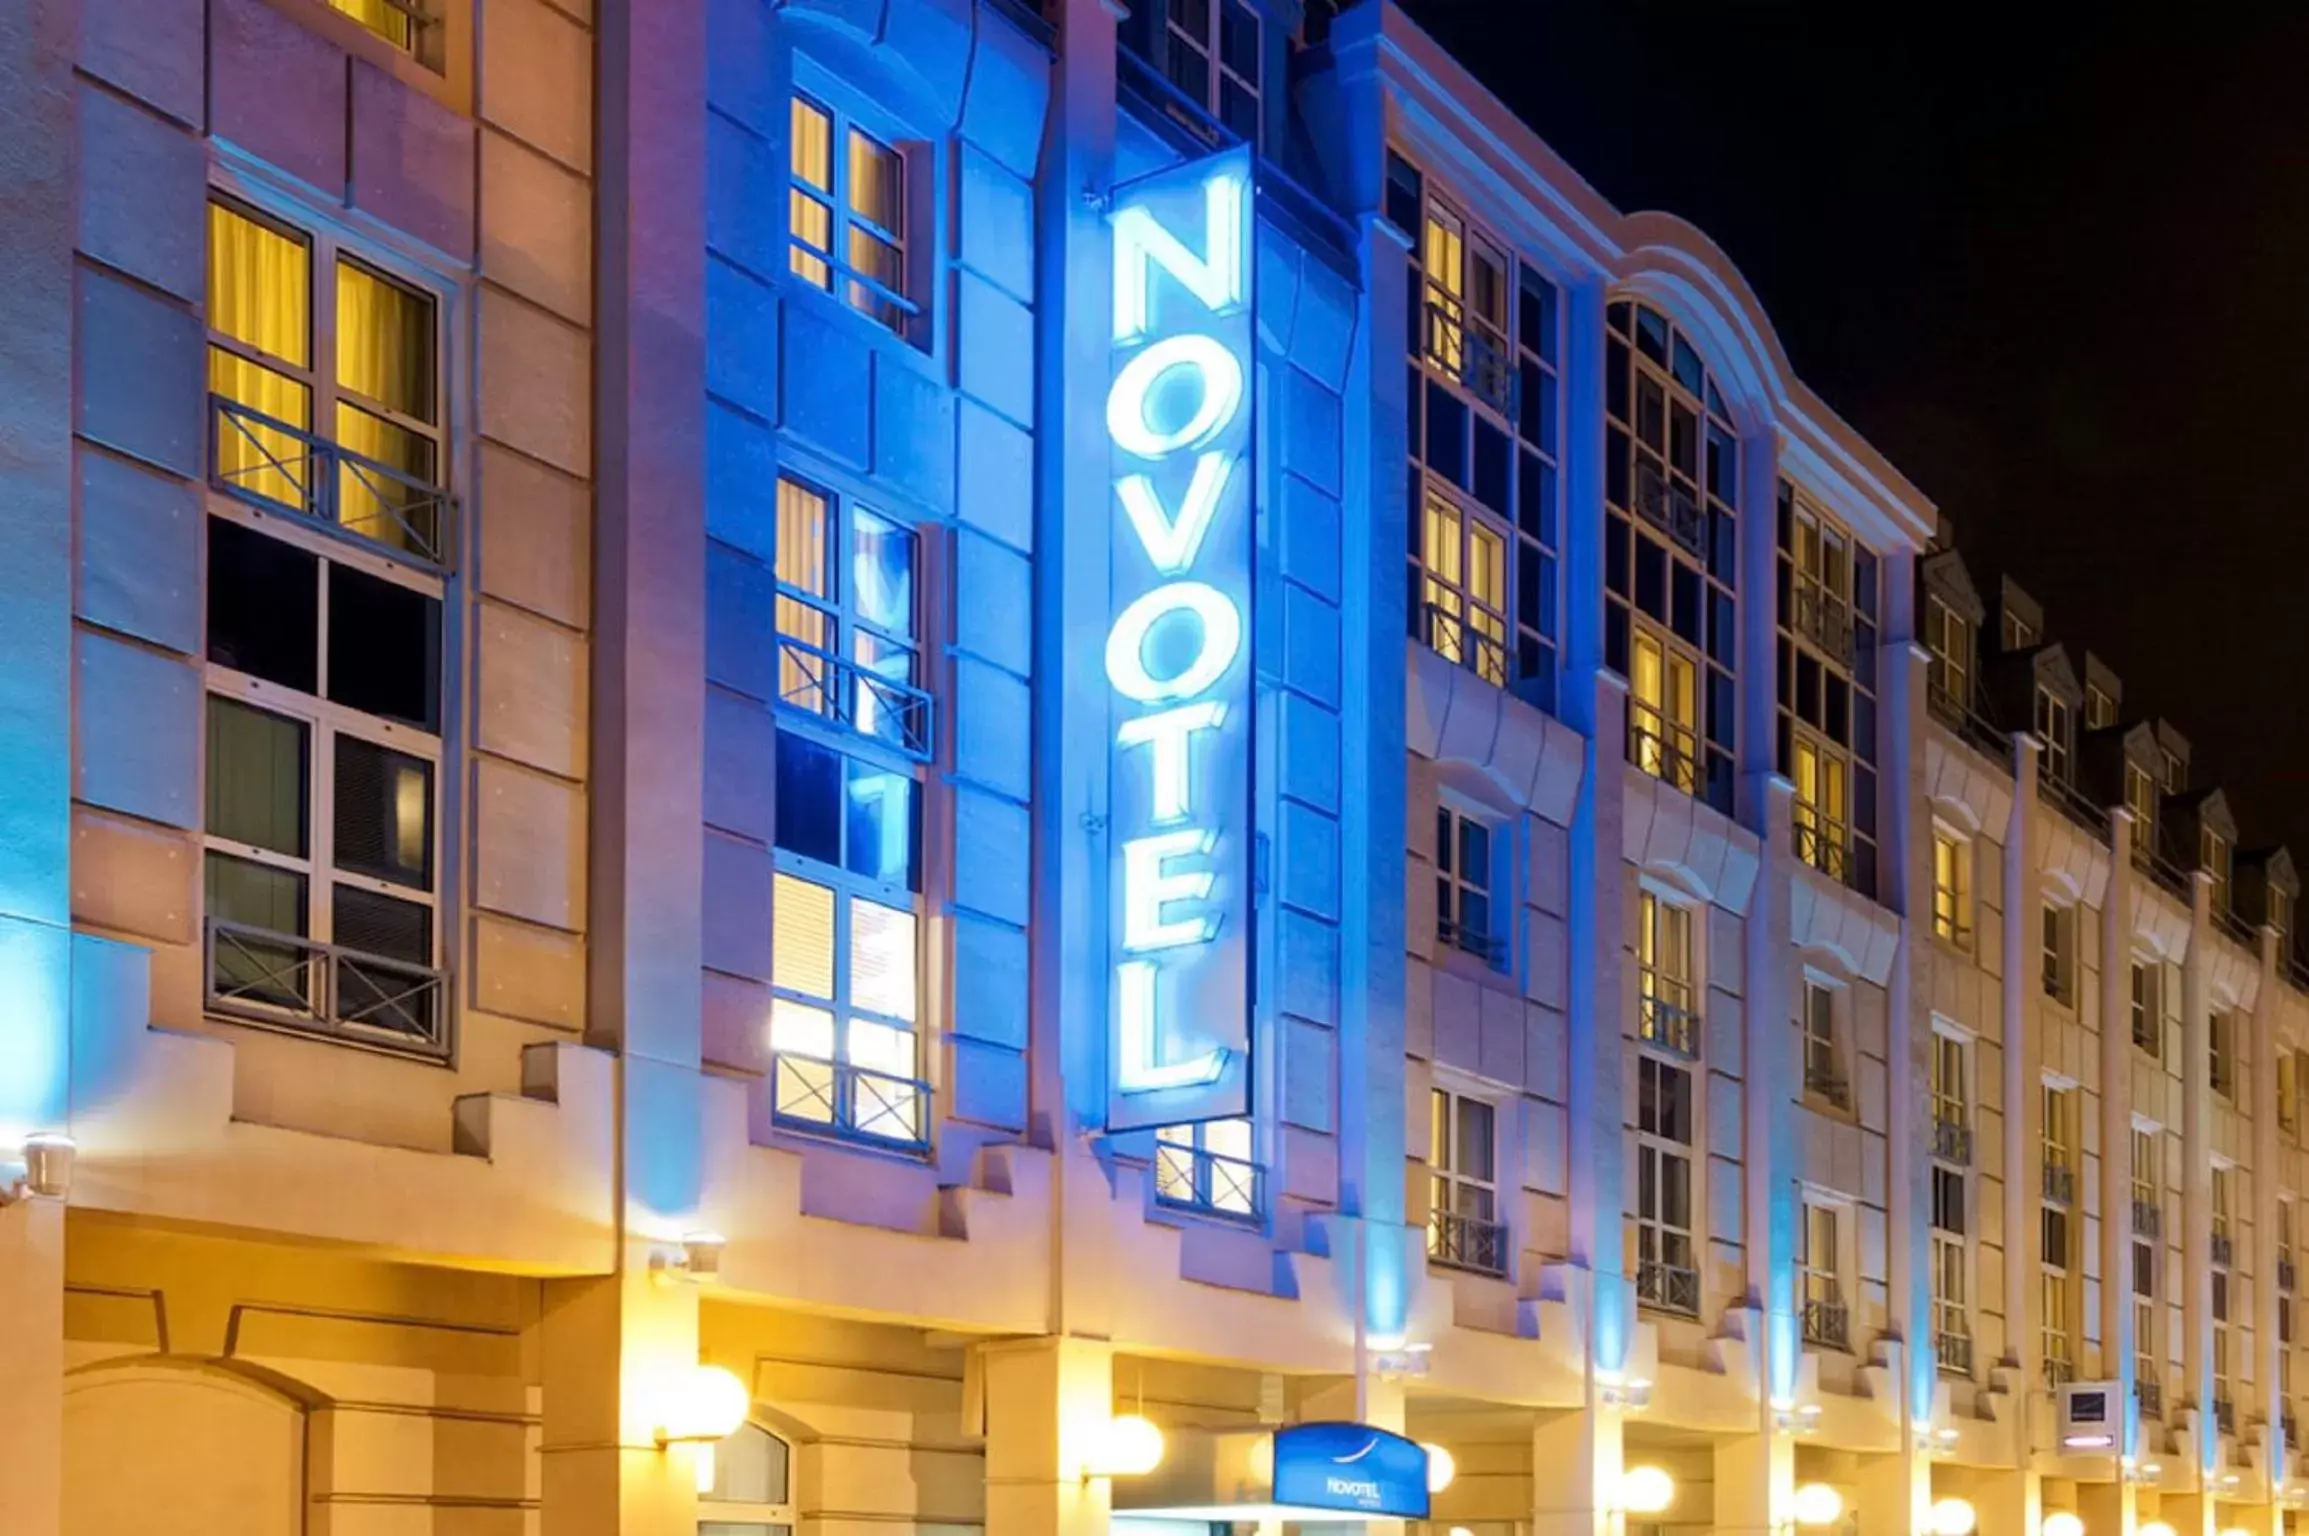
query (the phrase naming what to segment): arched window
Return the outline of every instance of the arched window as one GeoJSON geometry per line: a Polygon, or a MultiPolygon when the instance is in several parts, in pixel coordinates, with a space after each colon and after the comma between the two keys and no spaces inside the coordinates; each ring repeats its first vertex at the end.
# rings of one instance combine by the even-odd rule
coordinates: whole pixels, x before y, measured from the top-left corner
{"type": "Polygon", "coordinates": [[[1630,680],[1627,755],[1637,766],[1730,815],[1733,805],[1737,656],[1736,576],[1740,446],[1725,402],[1693,342],[1660,312],[1636,301],[1608,305],[1606,495],[1607,663],[1630,680]]]}
{"type": "Polygon", "coordinates": [[[793,1498],[792,1451],[786,1441],[749,1422],[714,1447],[714,1483],[700,1494],[698,1536],[792,1536],[798,1521],[793,1498]]]}

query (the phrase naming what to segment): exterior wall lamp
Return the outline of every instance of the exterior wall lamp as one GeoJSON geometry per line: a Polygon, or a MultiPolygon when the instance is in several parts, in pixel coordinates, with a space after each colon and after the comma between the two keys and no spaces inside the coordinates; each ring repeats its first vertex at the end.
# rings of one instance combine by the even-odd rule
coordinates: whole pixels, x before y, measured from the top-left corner
{"type": "Polygon", "coordinates": [[[1160,1465],[1166,1452],[1165,1439],[1159,1427],[1142,1415],[1133,1413],[1112,1417],[1098,1429],[1090,1456],[1086,1458],[1083,1476],[1085,1481],[1095,1478],[1146,1475],[1160,1465]]]}
{"type": "Polygon", "coordinates": [[[680,1281],[701,1284],[718,1279],[726,1240],[720,1233],[701,1231],[683,1234],[677,1248],[669,1245],[654,1248],[648,1260],[652,1278],[661,1283],[680,1281]]]}
{"type": "Polygon", "coordinates": [[[21,1147],[26,1173],[11,1184],[0,1187],[0,1207],[30,1198],[61,1200],[68,1198],[76,1157],[76,1144],[68,1134],[40,1131],[26,1137],[21,1147]]]}
{"type": "Polygon", "coordinates": [[[656,1439],[661,1449],[677,1444],[692,1445],[698,1491],[710,1490],[715,1480],[714,1446],[745,1424],[751,1401],[750,1389],[735,1375],[723,1367],[699,1364],[671,1385],[661,1406],[656,1439]]]}

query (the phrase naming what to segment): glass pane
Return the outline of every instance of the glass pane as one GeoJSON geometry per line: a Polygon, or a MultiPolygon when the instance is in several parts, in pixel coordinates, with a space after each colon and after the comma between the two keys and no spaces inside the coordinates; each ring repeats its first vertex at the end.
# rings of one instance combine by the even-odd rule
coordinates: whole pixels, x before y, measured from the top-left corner
{"type": "Polygon", "coordinates": [[[428,298],[353,262],[341,260],[337,263],[336,324],[337,370],[339,384],[400,415],[429,423],[435,421],[435,339],[434,306],[428,298]]]}
{"type": "Polygon", "coordinates": [[[911,531],[873,512],[860,509],[853,512],[851,569],[856,612],[860,618],[888,635],[910,638],[914,632],[915,535],[911,531]]]}
{"type": "Polygon", "coordinates": [[[856,225],[849,232],[847,260],[852,272],[871,281],[850,283],[849,303],[893,329],[903,325],[907,317],[905,310],[888,295],[903,295],[905,289],[903,251],[856,225]]]}
{"type": "Polygon", "coordinates": [[[779,584],[827,601],[837,598],[830,561],[832,542],[829,498],[799,482],[782,478],[777,482],[775,571],[779,584]]]}
{"type": "Polygon", "coordinates": [[[326,0],[332,8],[352,18],[368,29],[404,51],[414,51],[416,42],[415,21],[409,12],[383,0],[326,0]]]}
{"type": "Polygon", "coordinates": [[[831,288],[831,269],[823,254],[831,252],[831,208],[796,188],[790,191],[789,200],[793,245],[789,255],[790,270],[821,289],[831,288]]]}
{"type": "MultiPolygon", "coordinates": [[[[432,950],[432,909],[419,903],[401,900],[353,886],[337,885],[332,898],[332,941],[342,948],[418,966],[430,965],[432,950]]],[[[378,983],[394,993],[405,989],[412,981],[398,972],[386,972],[378,983]]]]}
{"type": "Polygon", "coordinates": [[[1494,1113],[1491,1105],[1475,1100],[1462,1098],[1458,1101],[1459,1113],[1458,1137],[1459,1169],[1466,1177],[1489,1183],[1494,1177],[1494,1113]]]}
{"type": "Polygon", "coordinates": [[[776,736],[775,843],[778,848],[830,865],[839,864],[843,823],[841,787],[844,759],[828,749],[794,733],[781,730],[776,736]]]}
{"type": "Polygon", "coordinates": [[[207,916],[212,923],[239,927],[217,929],[211,989],[220,997],[309,1011],[318,979],[310,952],[298,946],[268,943],[240,929],[301,936],[307,931],[307,884],[303,875],[211,852],[206,856],[204,873],[207,916]]]}
{"type": "Polygon", "coordinates": [[[305,877],[298,873],[210,852],[205,864],[207,907],[209,918],[288,935],[304,936],[308,931],[305,877]]]}
{"type": "Polygon", "coordinates": [[[774,879],[773,926],[773,985],[824,999],[834,998],[834,892],[828,887],[780,872],[774,879]]]}
{"type": "Polygon", "coordinates": [[[337,867],[425,889],[431,889],[432,809],[432,764],[351,736],[335,736],[334,861],[337,867]]]}
{"type": "Polygon", "coordinates": [[[336,520],[346,531],[434,562],[442,558],[442,499],[438,484],[437,446],[433,440],[346,402],[338,403],[334,437],[344,452],[338,461],[336,520]]]}
{"type": "Polygon", "coordinates": [[[1460,877],[1466,884],[1487,890],[1490,883],[1490,830],[1480,823],[1464,818],[1459,821],[1460,877]]]}
{"type": "MultiPolygon", "coordinates": [[[[309,460],[310,449],[299,436],[240,414],[221,412],[214,425],[212,474],[225,487],[300,510],[312,508],[317,490],[309,460]]],[[[309,429],[309,392],[306,385],[220,347],[209,348],[209,387],[214,394],[303,433],[309,429]]]]}
{"type": "Polygon", "coordinates": [[[431,732],[439,730],[440,600],[346,565],[329,565],[328,697],[339,704],[431,732]]]}
{"type": "Polygon", "coordinates": [[[792,101],[791,122],[791,171],[795,180],[828,192],[832,189],[832,125],[830,115],[822,108],[799,95],[792,101]]]}
{"type": "Polygon", "coordinates": [[[911,648],[889,642],[860,629],[853,634],[854,658],[861,672],[853,700],[853,724],[860,733],[895,744],[904,744],[910,735],[918,736],[924,724],[916,703],[905,690],[915,683],[916,654],[911,648]],[[891,686],[884,688],[871,681],[884,678],[891,686]]]}
{"type": "Polygon", "coordinates": [[[846,848],[843,864],[851,873],[909,890],[918,890],[915,784],[911,776],[880,769],[853,758],[848,763],[846,848]]]}
{"type": "Polygon", "coordinates": [[[853,128],[848,136],[849,203],[854,214],[889,233],[904,238],[904,193],[903,160],[898,152],[853,128]]]}
{"type": "MultiPolygon", "coordinates": [[[[790,1453],[784,1441],[749,1423],[719,1443],[714,1458],[714,1484],[700,1497],[711,1501],[759,1504],[782,1504],[789,1499],[790,1453]]],[[[700,1525],[701,1536],[710,1526],[700,1525]]]]}
{"type": "Polygon", "coordinates": [[[208,660],[302,693],[316,693],[318,688],[318,562],[315,556],[224,518],[211,518],[208,529],[208,660]]]}
{"type": "Polygon", "coordinates": [[[1259,47],[1260,25],[1256,12],[1240,0],[1223,0],[1221,39],[1221,61],[1229,71],[1255,84],[1259,78],[1259,47]]]}
{"type": "Polygon", "coordinates": [[[1249,1162],[1252,1155],[1250,1120],[1237,1118],[1208,1122],[1204,1128],[1205,1149],[1215,1154],[1249,1162]]]}
{"type": "Polygon", "coordinates": [[[306,856],[307,728],[303,723],[213,696],[208,700],[207,804],[206,825],[209,834],[298,858],[306,856]]]}
{"type": "Polygon", "coordinates": [[[891,1077],[910,1080],[916,1076],[915,1036],[909,1031],[853,1018],[847,1029],[847,1058],[852,1065],[891,1077]]]}
{"type": "Polygon", "coordinates": [[[1503,610],[1506,606],[1506,581],[1503,539],[1487,525],[1477,522],[1472,525],[1471,531],[1468,591],[1477,601],[1494,610],[1503,610]]]}
{"type": "Polygon", "coordinates": [[[831,1060],[835,1053],[835,1018],[829,1011],[778,997],[772,1001],[770,1045],[778,1053],[795,1053],[822,1060],[831,1060]]]}
{"type": "Polygon", "coordinates": [[[309,364],[309,251],[303,242],[223,204],[212,202],[209,208],[209,258],[208,321],[211,329],[299,369],[309,364]]]}
{"type": "Polygon", "coordinates": [[[850,1003],[859,1009],[912,1023],[917,1017],[918,1004],[914,913],[857,898],[851,900],[850,1003]]]}

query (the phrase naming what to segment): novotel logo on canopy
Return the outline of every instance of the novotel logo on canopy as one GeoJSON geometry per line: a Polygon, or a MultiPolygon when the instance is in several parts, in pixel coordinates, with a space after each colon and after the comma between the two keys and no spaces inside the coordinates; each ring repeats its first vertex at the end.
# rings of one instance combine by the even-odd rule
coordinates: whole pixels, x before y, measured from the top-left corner
{"type": "Polygon", "coordinates": [[[1111,617],[1102,655],[1112,703],[1109,816],[1112,856],[1110,1128],[1125,1129],[1242,1114],[1249,1108],[1249,967],[1251,800],[1251,675],[1247,610],[1251,581],[1252,216],[1249,152],[1238,149],[1118,187],[1113,203],[1113,367],[1104,416],[1112,451],[1111,617]]]}

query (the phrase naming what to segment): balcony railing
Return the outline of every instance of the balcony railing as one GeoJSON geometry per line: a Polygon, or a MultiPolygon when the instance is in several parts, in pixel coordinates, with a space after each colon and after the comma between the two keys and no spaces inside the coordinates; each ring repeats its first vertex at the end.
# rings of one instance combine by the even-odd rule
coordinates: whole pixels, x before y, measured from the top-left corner
{"type": "Polygon", "coordinates": [[[930,1085],[918,1080],[790,1051],[775,1053],[772,1065],[772,1105],[774,1122],[790,1128],[889,1147],[916,1150],[928,1145],[930,1085]]]}
{"type": "Polygon", "coordinates": [[[1699,1274],[1695,1269],[1645,1259],[1638,1264],[1637,1295],[1642,1304],[1661,1310],[1688,1316],[1698,1316],[1700,1302],[1699,1274]]]}
{"type": "Polygon", "coordinates": [[[1802,1337],[1805,1344],[1841,1351],[1850,1350],[1849,1307],[1840,1301],[1819,1299],[1804,1301],[1802,1309],[1802,1337]]]}
{"type": "Polygon", "coordinates": [[[2227,1267],[2232,1264],[2234,1248],[2232,1235],[2226,1233],[2214,1232],[2210,1238],[2210,1246],[2211,1260],[2216,1266],[2227,1267]]]}
{"type": "Polygon", "coordinates": [[[1975,750],[1993,761],[2010,767],[2011,739],[1966,699],[1960,698],[1933,683],[1927,690],[1928,707],[1934,716],[1975,750]]]}
{"type": "Polygon", "coordinates": [[[1969,1126],[1959,1121],[1936,1114],[1934,1121],[1934,1136],[1933,1155],[1942,1161],[1960,1165],[1969,1165],[1972,1153],[1972,1136],[1969,1126]]]}
{"type": "Polygon", "coordinates": [[[1691,993],[1689,984],[1651,972],[1642,972],[1639,984],[1645,986],[1639,997],[1637,1033],[1640,1042],[1689,1060],[1699,1056],[1699,1017],[1690,1003],[1691,993]]]}
{"type": "Polygon", "coordinates": [[[1809,803],[1800,799],[1794,802],[1794,820],[1791,827],[1793,848],[1800,860],[1840,883],[1847,879],[1850,865],[1849,849],[1843,828],[1823,819],[1809,803]]]}
{"type": "Polygon", "coordinates": [[[2063,1163],[2048,1161],[2043,1166],[2043,1196],[2046,1200],[2065,1205],[2074,1203],[2076,1184],[2075,1170],[2063,1163]]]}
{"type": "Polygon", "coordinates": [[[2257,953],[2259,939],[2254,927],[2230,904],[2215,904],[2211,910],[2214,923],[2227,936],[2240,945],[2257,953]]]}
{"type": "Polygon", "coordinates": [[[2161,1419],[2163,1411],[2161,1384],[2155,1380],[2145,1376],[2136,1378],[2135,1393],[2141,1416],[2147,1419],[2161,1419]]]}
{"type": "Polygon", "coordinates": [[[2185,904],[2191,899],[2189,874],[2154,846],[2153,836],[2145,835],[2141,842],[2135,844],[2135,861],[2137,866],[2169,894],[2185,904]]]}
{"type": "Polygon", "coordinates": [[[1431,1260],[1445,1266],[1493,1276],[1504,1276],[1508,1265],[1507,1229],[1505,1224],[1442,1210],[1433,1210],[1428,1220],[1428,1253],[1431,1260]]]}
{"type": "Polygon", "coordinates": [[[2213,1400],[2212,1406],[2215,1423],[2222,1434],[2234,1435],[2235,1430],[2235,1411],[2233,1402],[2225,1396],[2216,1396],[2213,1400]]]}
{"type": "Polygon", "coordinates": [[[1513,421],[1516,414],[1517,375],[1505,342],[1483,320],[1466,317],[1463,302],[1430,283],[1424,304],[1425,324],[1424,351],[1429,364],[1455,376],[1476,397],[1500,415],[1513,421]]]}
{"type": "Polygon", "coordinates": [[[403,470],[353,452],[315,434],[220,395],[211,395],[211,483],[219,490],[251,506],[294,514],[335,531],[388,549],[434,569],[445,570],[452,564],[454,500],[444,489],[403,470]]]}
{"type": "Polygon", "coordinates": [[[1970,1377],[1973,1370],[1973,1339],[1968,1331],[1945,1329],[1935,1332],[1935,1346],[1939,1370],[1943,1373],[1970,1377]]]}
{"type": "Polygon", "coordinates": [[[1509,653],[1504,637],[1504,620],[1483,612],[1483,618],[1499,626],[1500,634],[1488,633],[1481,623],[1471,625],[1464,613],[1433,600],[1419,602],[1414,611],[1415,638],[1445,659],[1463,667],[1497,687],[1507,688],[1510,677],[1509,653]]]}
{"type": "Polygon", "coordinates": [[[1251,1161],[1183,1144],[1161,1141],[1156,1148],[1156,1197],[1161,1204],[1180,1209],[1241,1219],[1256,1218],[1260,1209],[1260,1168],[1251,1161]]]}
{"type": "Polygon", "coordinates": [[[1705,559],[1708,552],[1707,515],[1694,494],[1676,482],[1638,458],[1635,495],[1636,511],[1692,554],[1705,559]]]}
{"type": "Polygon", "coordinates": [[[928,761],[934,753],[934,698],[908,680],[886,676],[799,636],[781,632],[776,635],[780,708],[828,721],[890,747],[916,761],[928,761]]]}
{"type": "Polygon", "coordinates": [[[1805,1065],[1804,1086],[1806,1094],[1820,1099],[1840,1109],[1849,1108],[1849,1085],[1845,1075],[1831,1063],[1808,1059],[1805,1065]]]}
{"type": "Polygon", "coordinates": [[[2136,1197],[2132,1202],[2133,1231],[2136,1235],[2153,1237],[2161,1234],[2161,1206],[2156,1200],[2144,1200],[2136,1197]]]}
{"type": "Polygon", "coordinates": [[[211,1011],[243,1020],[442,1062],[453,1054],[445,974],[437,968],[376,955],[212,917],[205,933],[206,1003],[211,1011]]]}
{"type": "Polygon", "coordinates": [[[2047,1387],[2055,1390],[2076,1381],[2076,1368],[2073,1361],[2063,1356],[2047,1355],[2041,1362],[2041,1371],[2047,1387]]]}
{"type": "Polygon", "coordinates": [[[1853,661],[1855,634],[1854,616],[1848,600],[1813,583],[1798,580],[1793,593],[1792,627],[1833,659],[1849,667],[1853,661]]]}
{"type": "Polygon", "coordinates": [[[2038,777],[2039,798],[2054,808],[2087,833],[2106,841],[2108,822],[2106,812],[2091,802],[2071,781],[2049,772],[2038,777]]]}
{"type": "Polygon", "coordinates": [[[1504,965],[1506,957],[1506,942],[1504,937],[1440,914],[1437,920],[1437,940],[1440,945],[1478,957],[1494,968],[1504,965]]]}
{"type": "Polygon", "coordinates": [[[1696,794],[1700,783],[1695,734],[1679,723],[1668,721],[1656,707],[1633,697],[1628,704],[1627,731],[1627,759],[1643,771],[1666,782],[1687,795],[1696,794]]]}
{"type": "Polygon", "coordinates": [[[1973,953],[1975,945],[1974,930],[1961,918],[1962,904],[1957,892],[1936,886],[1934,893],[1933,932],[1944,942],[1964,953],[1973,953]]]}
{"type": "Polygon", "coordinates": [[[2281,1292],[2290,1293],[2295,1289],[2296,1273],[2293,1260],[2282,1256],[2277,1259],[2275,1266],[2277,1286],[2281,1292]]]}

